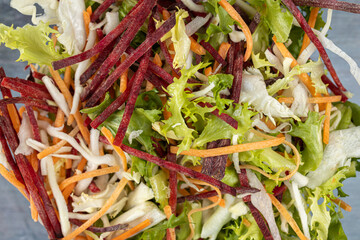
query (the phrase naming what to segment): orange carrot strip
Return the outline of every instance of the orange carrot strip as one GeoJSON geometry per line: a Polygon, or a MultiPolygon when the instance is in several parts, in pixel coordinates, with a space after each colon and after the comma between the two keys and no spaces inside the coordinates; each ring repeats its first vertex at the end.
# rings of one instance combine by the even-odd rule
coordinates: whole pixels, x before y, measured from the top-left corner
{"type": "Polygon", "coordinates": [[[250,58],[253,47],[253,41],[251,32],[249,28],[245,22],[236,10],[234,9],[232,5],[225,0],[220,0],[219,4],[224,8],[233,19],[239,23],[242,30],[244,34],[245,34],[247,47],[244,58],[244,61],[246,61],[250,58]]]}
{"type": "Polygon", "coordinates": [[[247,227],[249,228],[251,226],[251,222],[250,222],[244,217],[242,220],[243,224],[247,227]]]}
{"type": "Polygon", "coordinates": [[[0,175],[2,175],[6,180],[20,191],[29,202],[29,198],[27,196],[24,191],[25,187],[22,183],[18,181],[14,175],[10,172],[1,164],[0,165],[0,175]]]}
{"type": "MultiPolygon", "coordinates": [[[[281,178],[278,178],[277,173],[276,176],[271,175],[265,172],[261,169],[255,166],[251,165],[240,165],[240,168],[243,169],[250,169],[258,172],[264,176],[268,177],[267,178],[279,181],[283,181],[288,180],[298,171],[301,161],[301,157],[297,149],[292,143],[286,141],[282,142],[287,145],[293,150],[295,159],[296,168],[285,177],[281,178]]],[[[264,138],[271,139],[277,138],[275,137],[264,134],[254,130],[250,131],[254,133],[256,133],[255,134],[264,138]]]]}
{"type": "Polygon", "coordinates": [[[191,240],[193,238],[194,234],[194,227],[192,223],[191,215],[197,212],[204,211],[212,208],[218,206],[222,199],[222,196],[220,190],[216,187],[212,185],[202,181],[195,179],[189,179],[189,181],[193,183],[202,185],[209,186],[215,190],[217,192],[218,196],[218,201],[208,206],[202,208],[192,209],[188,214],[188,220],[190,224],[189,224],[191,231],[190,235],[188,236],[187,240],[191,240]]]}
{"type": "MultiPolygon", "coordinates": [[[[220,46],[218,52],[220,56],[224,59],[226,59],[227,54],[231,46],[232,45],[226,42],[223,42],[220,46]]],[[[219,67],[219,63],[216,61],[215,61],[213,69],[215,70],[219,67]]]]}
{"type": "Polygon", "coordinates": [[[10,104],[8,105],[7,106],[7,107],[10,117],[12,124],[17,133],[18,133],[20,128],[21,122],[16,108],[14,104],[10,104]]]}
{"type": "MultiPolygon", "coordinates": [[[[234,153],[248,151],[255,150],[277,146],[285,142],[285,138],[273,138],[266,140],[257,142],[241,144],[211,149],[206,149],[202,150],[196,149],[192,149],[184,151],[181,152],[180,155],[194,156],[203,158],[206,157],[212,157],[222,155],[232,154],[234,153]]],[[[172,153],[176,154],[179,148],[172,145],[170,149],[171,153],[172,153]]]]}
{"type": "Polygon", "coordinates": [[[157,66],[162,67],[162,62],[160,57],[158,53],[155,53],[153,60],[153,61],[157,66]]]}
{"type": "Polygon", "coordinates": [[[164,21],[165,20],[166,20],[170,18],[170,12],[165,9],[163,9],[162,13],[164,21]]]}
{"type": "Polygon", "coordinates": [[[204,55],[206,54],[206,50],[194,39],[195,38],[189,37],[191,41],[191,44],[190,49],[195,53],[198,55],[204,55]]]}
{"type": "Polygon", "coordinates": [[[85,25],[86,36],[90,35],[89,34],[89,29],[90,19],[90,15],[87,11],[83,11],[84,27],[85,25]]]}
{"type": "Polygon", "coordinates": [[[151,223],[152,222],[148,219],[146,219],[146,220],[142,222],[134,227],[128,230],[122,234],[117,237],[113,238],[113,240],[124,240],[139,232],[150,225],[151,223]]]}
{"type": "Polygon", "coordinates": [[[38,120],[40,120],[48,122],[49,124],[53,124],[53,121],[47,117],[45,116],[43,116],[39,114],[38,116],[38,120]]]}
{"type": "MultiPolygon", "coordinates": [[[[63,111],[59,108],[57,112],[57,113],[54,123],[54,127],[58,128],[63,126],[65,122],[65,115],[63,111]]],[[[53,137],[53,144],[56,144],[61,141],[59,138],[55,137],[53,137]]]]}
{"type": "MultiPolygon", "coordinates": [[[[70,109],[71,109],[72,105],[73,98],[68,88],[67,88],[58,71],[54,71],[52,67],[49,67],[50,72],[57,85],[64,96],[70,109]]],[[[75,119],[82,135],[84,139],[87,144],[90,144],[90,134],[88,129],[84,126],[84,122],[81,115],[78,109],[74,115],[75,119]]],[[[71,115],[70,114],[69,118],[70,120],[71,115]]],[[[69,125],[69,120],[68,122],[69,125]]]]}
{"type": "MultiPolygon", "coordinates": [[[[316,104],[321,103],[327,103],[338,102],[340,101],[342,96],[335,95],[337,96],[332,96],[316,97],[310,98],[308,99],[308,103],[316,104]]],[[[281,103],[293,103],[294,99],[295,98],[289,97],[282,97],[284,98],[280,98],[277,100],[281,103]]]]}
{"type": "MultiPolygon", "coordinates": [[[[297,61],[292,55],[283,43],[277,42],[276,36],[274,34],[273,39],[273,40],[281,53],[284,56],[282,57],[287,57],[293,59],[293,61],[291,65],[292,68],[299,64],[298,63],[297,61]]],[[[313,96],[318,97],[322,95],[318,93],[316,93],[316,90],[312,83],[311,79],[309,75],[305,73],[302,73],[299,77],[300,79],[308,89],[312,95],[313,96]]]]}
{"type": "Polygon", "coordinates": [[[71,76],[71,67],[69,66],[65,68],[64,81],[65,84],[68,89],[71,85],[71,84],[75,84],[73,82],[73,80],[71,76]]]}
{"type": "Polygon", "coordinates": [[[273,204],[278,210],[283,217],[285,217],[286,220],[292,228],[297,235],[301,240],[307,240],[307,239],[298,226],[296,222],[292,217],[285,207],[276,199],[276,197],[271,194],[267,193],[270,198],[273,204]]]}
{"type": "MultiPolygon", "coordinates": [[[[47,156],[54,153],[60,149],[62,147],[66,145],[67,141],[63,140],[60,141],[60,142],[55,145],[49,147],[45,149],[41,152],[37,154],[38,159],[42,159],[47,156]]],[[[69,136],[73,137],[78,133],[79,129],[80,128],[76,127],[69,133],[69,136]]]]}
{"type": "Polygon", "coordinates": [[[74,231],[66,236],[61,240],[70,240],[74,238],[84,231],[85,230],[92,225],[106,213],[109,209],[116,201],[124,188],[128,181],[126,178],[122,178],[115,189],[110,197],[103,206],[100,211],[99,211],[92,217],[74,231]]]}
{"type": "Polygon", "coordinates": [[[32,198],[30,198],[30,202],[31,216],[34,222],[37,222],[38,220],[38,212],[36,208],[32,198]]]}
{"type": "MultiPolygon", "coordinates": [[[[73,191],[76,185],[76,183],[73,183],[71,184],[62,191],[62,193],[67,204],[68,200],[68,199],[70,195],[73,191]]],[[[83,171],[86,165],[87,161],[85,158],[82,158],[80,162],[77,167],[77,170],[81,172],[83,171]]]]}
{"type": "MultiPolygon", "coordinates": [[[[127,87],[128,77],[128,73],[129,69],[128,69],[124,71],[125,72],[121,74],[120,81],[120,93],[126,92],[125,91],[127,87]]],[[[127,56],[123,55],[121,57],[121,63],[125,61],[127,56]]]]}
{"type": "Polygon", "coordinates": [[[93,238],[88,235],[86,235],[86,239],[89,240],[93,240],[93,238]]]}
{"type": "Polygon", "coordinates": [[[23,114],[23,113],[26,109],[25,110],[25,106],[21,106],[18,111],[21,118],[22,118],[23,114]]]}
{"type": "Polygon", "coordinates": [[[60,190],[62,191],[68,186],[73,183],[77,182],[84,179],[91,178],[108,174],[117,172],[121,169],[120,168],[119,166],[112,166],[114,167],[110,167],[87,172],[77,175],[75,175],[71,177],[64,180],[59,186],[60,190]]]}
{"type": "MultiPolygon", "coordinates": [[[[115,145],[113,145],[114,138],[110,131],[105,127],[104,126],[101,130],[101,131],[103,134],[111,144],[116,152],[119,156],[122,161],[122,163],[124,171],[128,171],[127,162],[126,156],[123,150],[119,147],[115,145]]],[[[129,182],[128,184],[131,190],[134,190],[135,188],[132,182],[129,182]]]]}
{"type": "Polygon", "coordinates": [[[211,75],[212,73],[212,67],[209,67],[205,69],[204,73],[207,77],[211,75]]]}
{"type": "MultiPolygon", "coordinates": [[[[164,212],[168,220],[170,218],[172,214],[173,214],[170,206],[168,205],[167,204],[164,208],[164,212]]],[[[172,228],[168,229],[168,230],[170,234],[170,238],[171,240],[175,240],[176,239],[175,230],[174,228],[172,228]]]]}
{"type": "Polygon", "coordinates": [[[185,196],[189,196],[190,194],[186,189],[180,188],[177,190],[181,195],[185,196]]]}
{"type": "MultiPolygon", "coordinates": [[[[315,26],[318,15],[320,8],[318,7],[314,7],[311,11],[310,16],[308,22],[308,23],[311,28],[314,28],[315,26]]],[[[302,46],[300,52],[300,54],[308,47],[311,42],[306,33],[304,36],[304,37],[302,46]]]]}
{"type": "Polygon", "coordinates": [[[329,101],[328,103],[326,103],[325,115],[326,117],[324,121],[323,134],[323,141],[326,145],[327,144],[329,143],[330,127],[330,117],[332,105],[329,101]]]}
{"type": "Polygon", "coordinates": [[[348,204],[342,200],[338,198],[334,199],[330,198],[331,201],[338,205],[343,209],[346,211],[350,212],[352,211],[352,207],[348,204]]]}
{"type": "Polygon", "coordinates": [[[79,236],[75,237],[75,240],[87,240],[87,238],[83,236],[79,236]]]}
{"type": "Polygon", "coordinates": [[[121,158],[124,171],[127,171],[127,161],[126,156],[122,149],[119,147],[112,144],[114,140],[114,138],[110,131],[106,127],[102,127],[101,131],[102,133],[107,139],[111,144],[116,152],[119,156],[121,158]]]}

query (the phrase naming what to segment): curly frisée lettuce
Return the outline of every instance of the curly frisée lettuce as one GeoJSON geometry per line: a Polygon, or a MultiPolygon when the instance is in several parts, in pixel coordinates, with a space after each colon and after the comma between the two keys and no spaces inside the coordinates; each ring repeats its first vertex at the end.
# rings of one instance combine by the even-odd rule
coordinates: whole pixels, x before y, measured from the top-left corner
{"type": "Polygon", "coordinates": [[[48,35],[53,34],[59,33],[53,29],[47,24],[40,22],[37,26],[33,26],[28,24],[23,27],[17,27],[15,30],[12,26],[10,27],[0,23],[0,43],[13,50],[17,50],[21,53],[18,61],[28,62],[28,64],[34,64],[45,65],[50,66],[52,62],[62,59],[68,56],[67,54],[59,52],[54,46],[54,42],[48,35]]]}

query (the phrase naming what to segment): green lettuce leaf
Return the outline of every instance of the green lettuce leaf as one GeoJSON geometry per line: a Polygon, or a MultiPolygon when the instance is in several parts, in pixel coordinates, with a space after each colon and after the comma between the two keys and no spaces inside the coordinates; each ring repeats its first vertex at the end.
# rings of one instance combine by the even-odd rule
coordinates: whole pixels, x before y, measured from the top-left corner
{"type": "Polygon", "coordinates": [[[316,188],[314,192],[312,192],[314,193],[309,195],[308,202],[310,205],[310,209],[312,213],[311,223],[310,224],[312,233],[314,237],[314,239],[321,240],[327,240],[328,236],[328,230],[330,225],[331,219],[330,213],[327,209],[327,201],[326,197],[320,205],[318,202],[321,197],[321,192],[320,188],[316,188]]]}
{"type": "Polygon", "coordinates": [[[330,214],[331,220],[328,233],[328,240],[347,240],[347,237],[343,229],[340,219],[342,216],[341,212],[330,211],[332,212],[330,214]]]}
{"type": "Polygon", "coordinates": [[[346,104],[342,104],[342,103],[340,104],[336,104],[335,106],[340,110],[341,114],[341,119],[337,127],[336,126],[336,130],[340,130],[349,128],[349,127],[352,122],[352,108],[345,103],[346,104]]]}
{"type": "Polygon", "coordinates": [[[263,54],[268,47],[270,42],[270,30],[268,26],[264,21],[265,20],[261,20],[255,31],[252,35],[254,45],[253,46],[253,53],[263,55],[263,54]]]}
{"type": "Polygon", "coordinates": [[[220,94],[222,90],[229,89],[232,87],[234,76],[229,74],[215,74],[217,75],[212,75],[208,77],[209,81],[210,84],[214,84],[215,86],[212,90],[216,103],[216,105],[219,110],[220,114],[224,111],[223,110],[227,108],[232,106],[233,100],[222,98],[220,94]]]}
{"type": "Polygon", "coordinates": [[[68,56],[66,53],[61,53],[55,49],[53,40],[48,36],[53,33],[59,33],[48,25],[42,22],[41,22],[36,26],[30,25],[28,24],[23,27],[17,27],[15,30],[12,26],[10,27],[0,23],[0,44],[5,44],[6,47],[13,50],[17,49],[20,53],[20,57],[17,61],[29,62],[27,64],[35,64],[51,66],[52,62],[62,59],[68,56]]]}
{"type": "Polygon", "coordinates": [[[159,203],[161,208],[164,208],[168,203],[168,195],[169,183],[166,175],[164,171],[158,171],[160,172],[149,179],[150,181],[151,187],[154,192],[155,200],[159,203]]]}
{"type": "Polygon", "coordinates": [[[305,144],[305,148],[302,154],[302,160],[304,164],[300,166],[299,171],[304,174],[309,173],[307,172],[316,170],[320,163],[323,157],[322,129],[321,127],[322,119],[319,114],[320,113],[314,112],[309,112],[308,117],[305,123],[299,122],[296,124],[292,123],[293,127],[292,131],[288,133],[292,136],[301,138],[305,144]]]}
{"type": "Polygon", "coordinates": [[[186,115],[194,118],[191,120],[196,120],[195,114],[197,113],[193,111],[198,108],[194,108],[194,103],[190,102],[192,95],[186,92],[185,90],[188,85],[187,83],[188,79],[192,77],[200,69],[207,66],[201,63],[201,64],[194,66],[189,69],[185,69],[185,68],[181,70],[181,76],[179,79],[175,78],[173,83],[168,86],[167,91],[170,97],[167,103],[167,109],[172,114],[170,118],[162,121],[164,124],[160,126],[160,133],[164,136],[168,136],[168,132],[173,133],[177,139],[181,139],[182,141],[179,146],[179,152],[189,149],[196,133],[194,129],[188,127],[186,122],[182,114],[183,110],[188,113],[186,115]],[[189,106],[191,106],[191,110],[189,110],[189,106]]]}
{"type": "Polygon", "coordinates": [[[356,126],[360,126],[360,106],[354,103],[348,101],[344,104],[348,106],[351,108],[352,112],[352,117],[351,119],[354,125],[356,126]]]}
{"type": "Polygon", "coordinates": [[[281,42],[285,42],[288,38],[290,33],[291,27],[292,29],[293,15],[285,8],[281,8],[281,0],[247,0],[253,6],[254,6],[261,15],[263,20],[271,30],[273,34],[277,37],[277,41],[281,42]]]}

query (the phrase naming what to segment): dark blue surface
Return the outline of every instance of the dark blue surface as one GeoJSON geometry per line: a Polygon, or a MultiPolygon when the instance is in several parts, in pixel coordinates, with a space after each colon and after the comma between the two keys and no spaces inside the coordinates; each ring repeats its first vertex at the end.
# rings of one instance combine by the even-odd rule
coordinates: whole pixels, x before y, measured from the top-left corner
{"type": "MultiPolygon", "coordinates": [[[[33,223],[30,214],[29,204],[22,195],[18,193],[16,189],[10,186],[7,181],[0,177],[0,240],[38,240],[47,239],[47,235],[42,226],[38,223],[33,223]]],[[[360,65],[360,23],[360,15],[338,12],[334,12],[332,26],[333,30],[329,32],[329,37],[337,45],[352,57],[360,65]]],[[[345,231],[349,239],[360,239],[359,235],[360,217],[360,178],[346,180],[344,190],[350,196],[344,200],[349,203],[354,209],[351,213],[344,212],[345,217],[342,221],[345,231]]],[[[351,75],[347,63],[330,53],[331,59],[336,69],[341,80],[344,84],[346,88],[355,94],[353,101],[360,104],[360,87],[351,75]]],[[[24,77],[28,74],[23,70],[26,64],[22,63],[14,63],[18,56],[18,52],[9,50],[4,47],[0,47],[0,66],[4,67],[8,76],[15,77],[24,77]]],[[[21,26],[25,24],[29,19],[24,17],[15,10],[11,9],[9,5],[10,0],[0,0],[0,22],[8,25],[21,26]]]]}

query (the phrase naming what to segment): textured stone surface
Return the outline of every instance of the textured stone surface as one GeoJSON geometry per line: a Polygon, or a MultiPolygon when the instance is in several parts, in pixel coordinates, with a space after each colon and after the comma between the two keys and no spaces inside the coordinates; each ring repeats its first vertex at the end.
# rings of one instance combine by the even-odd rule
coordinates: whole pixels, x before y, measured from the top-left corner
{"type": "MultiPolygon", "coordinates": [[[[4,179],[0,177],[0,240],[43,240],[47,239],[47,235],[42,226],[38,223],[33,223],[30,214],[29,205],[22,195],[18,193],[16,189],[12,188],[4,179]]],[[[360,65],[360,49],[358,45],[360,37],[360,15],[338,12],[334,12],[332,27],[333,30],[329,32],[329,37],[337,45],[352,57],[360,65]]],[[[347,180],[345,183],[344,191],[350,195],[345,201],[349,203],[354,209],[351,213],[344,212],[345,218],[342,220],[345,231],[348,235],[348,239],[359,239],[358,232],[358,228],[360,225],[360,193],[359,188],[360,182],[360,178],[347,180]]],[[[9,50],[4,47],[0,47],[0,65],[5,68],[7,75],[14,77],[24,77],[28,74],[23,70],[26,64],[22,63],[14,63],[19,56],[17,52],[9,50]]],[[[332,54],[329,54],[339,75],[346,88],[355,94],[354,101],[360,104],[360,88],[354,79],[350,74],[348,65],[342,60],[332,54]]],[[[9,7],[9,0],[0,0],[0,22],[8,25],[21,26],[25,24],[31,18],[25,18],[19,13],[9,7]]]]}

